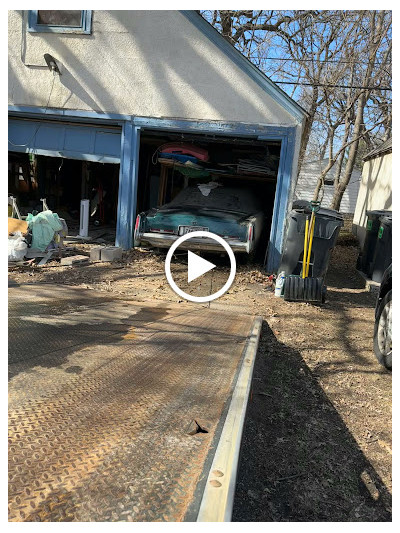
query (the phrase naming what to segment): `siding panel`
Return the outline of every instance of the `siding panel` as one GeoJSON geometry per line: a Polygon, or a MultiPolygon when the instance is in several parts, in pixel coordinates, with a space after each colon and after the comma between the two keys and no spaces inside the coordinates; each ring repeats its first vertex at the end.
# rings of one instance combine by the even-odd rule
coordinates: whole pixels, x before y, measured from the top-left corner
{"type": "MultiPolygon", "coordinates": [[[[328,160],[323,160],[322,162],[318,161],[309,162],[304,164],[299,175],[295,191],[295,198],[309,201],[313,199],[314,190],[322,169],[326,166],[328,160]]],[[[351,179],[342,199],[340,210],[343,213],[354,214],[356,205],[361,176],[360,171],[354,169],[351,179]]],[[[333,197],[334,189],[333,185],[325,185],[322,206],[329,208],[333,197]]],[[[328,178],[333,179],[335,174],[335,165],[328,174],[328,178]]]]}

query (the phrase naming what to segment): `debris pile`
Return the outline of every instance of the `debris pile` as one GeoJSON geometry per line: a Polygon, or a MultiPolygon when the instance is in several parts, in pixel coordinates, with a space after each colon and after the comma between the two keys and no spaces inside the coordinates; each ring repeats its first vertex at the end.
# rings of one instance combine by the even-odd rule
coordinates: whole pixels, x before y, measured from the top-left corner
{"type": "Polygon", "coordinates": [[[8,262],[14,262],[21,261],[25,258],[29,259],[38,258],[46,258],[42,265],[48,260],[55,251],[58,251],[60,256],[63,245],[63,241],[68,233],[68,228],[66,222],[50,210],[46,210],[39,213],[34,212],[27,215],[26,220],[12,218],[8,218],[8,262]]]}
{"type": "Polygon", "coordinates": [[[26,220],[28,224],[28,228],[31,230],[32,238],[31,248],[43,252],[47,250],[50,245],[54,242],[53,248],[57,248],[56,242],[60,240],[54,237],[63,230],[63,236],[66,237],[68,230],[65,221],[59,218],[58,215],[50,210],[47,210],[35,215],[31,213],[27,216],[26,220]]]}
{"type": "Polygon", "coordinates": [[[10,262],[21,261],[24,257],[28,246],[26,241],[21,231],[15,231],[12,235],[8,237],[8,261],[10,262]]]}

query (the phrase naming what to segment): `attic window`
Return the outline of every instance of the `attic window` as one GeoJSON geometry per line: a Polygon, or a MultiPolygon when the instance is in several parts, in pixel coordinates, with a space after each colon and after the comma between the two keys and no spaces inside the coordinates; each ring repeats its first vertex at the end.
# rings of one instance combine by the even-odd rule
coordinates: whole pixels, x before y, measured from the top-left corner
{"type": "Polygon", "coordinates": [[[62,10],[29,10],[28,27],[29,32],[73,33],[84,34],[91,34],[91,20],[92,10],[72,10],[68,11],[62,10]]]}
{"type": "Polygon", "coordinates": [[[334,180],[330,178],[325,178],[324,183],[324,185],[333,186],[334,184],[334,180]]]}

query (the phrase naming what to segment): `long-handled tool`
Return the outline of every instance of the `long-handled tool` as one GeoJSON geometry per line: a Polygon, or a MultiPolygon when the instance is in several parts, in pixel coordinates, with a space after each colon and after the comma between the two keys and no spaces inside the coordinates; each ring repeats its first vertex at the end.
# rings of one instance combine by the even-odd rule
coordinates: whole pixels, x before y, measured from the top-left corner
{"type": "Polygon", "coordinates": [[[323,278],[318,278],[308,277],[309,273],[313,240],[314,234],[316,214],[320,207],[320,202],[311,201],[311,218],[307,217],[305,222],[304,245],[302,267],[302,272],[301,276],[291,275],[287,278],[284,289],[284,299],[290,301],[322,302],[324,299],[324,293],[323,278]]]}
{"type": "Polygon", "coordinates": [[[318,210],[320,206],[318,202],[311,202],[311,216],[310,221],[307,217],[305,225],[304,251],[303,255],[302,276],[303,279],[308,277],[311,255],[312,246],[315,224],[315,214],[318,210]]]}

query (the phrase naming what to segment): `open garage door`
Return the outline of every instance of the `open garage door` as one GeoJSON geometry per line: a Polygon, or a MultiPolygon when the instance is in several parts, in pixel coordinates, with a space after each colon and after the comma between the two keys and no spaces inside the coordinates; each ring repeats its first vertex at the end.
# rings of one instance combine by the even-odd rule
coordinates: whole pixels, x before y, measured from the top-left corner
{"type": "Polygon", "coordinates": [[[107,232],[110,240],[114,242],[117,218],[121,141],[121,127],[117,125],[104,127],[99,125],[58,121],[11,118],[9,122],[9,169],[8,192],[16,198],[22,215],[41,210],[41,199],[45,198],[49,208],[67,221],[68,227],[72,233],[78,233],[79,227],[80,201],[86,198],[90,200],[90,213],[89,228],[93,236],[100,231],[107,232]]]}
{"type": "Polygon", "coordinates": [[[77,124],[71,123],[64,123],[59,121],[23,119],[17,119],[11,118],[9,122],[9,149],[15,152],[33,153],[39,155],[68,158],[103,163],[119,163],[121,148],[121,126],[110,126],[104,127],[96,125],[81,123],[77,124]]]}
{"type": "MultiPolygon", "coordinates": [[[[179,234],[177,210],[186,202],[188,206],[184,211],[194,226],[201,225],[201,219],[206,227],[221,216],[223,230],[220,234],[215,224],[214,232],[231,241],[239,239],[240,227],[228,226],[227,216],[244,217],[244,213],[254,218],[252,232],[252,259],[264,264],[270,239],[282,146],[280,140],[267,141],[237,136],[206,135],[147,130],[141,134],[138,180],[138,212],[155,211],[166,204],[175,207],[169,214],[163,214],[163,222],[167,226],[149,228],[147,239],[153,231],[157,234],[179,234]],[[193,162],[178,154],[182,146],[199,152],[204,157],[193,162]],[[208,187],[211,182],[211,188],[204,195],[208,200],[196,199],[193,190],[197,188],[208,187]],[[197,217],[200,208],[213,213],[214,219],[197,217]],[[164,149],[170,149],[170,153],[162,153],[164,149]],[[188,194],[182,194],[186,188],[188,194]],[[227,234],[227,228],[233,232],[227,234]]],[[[240,239],[246,238],[242,232],[240,239]]]]}

